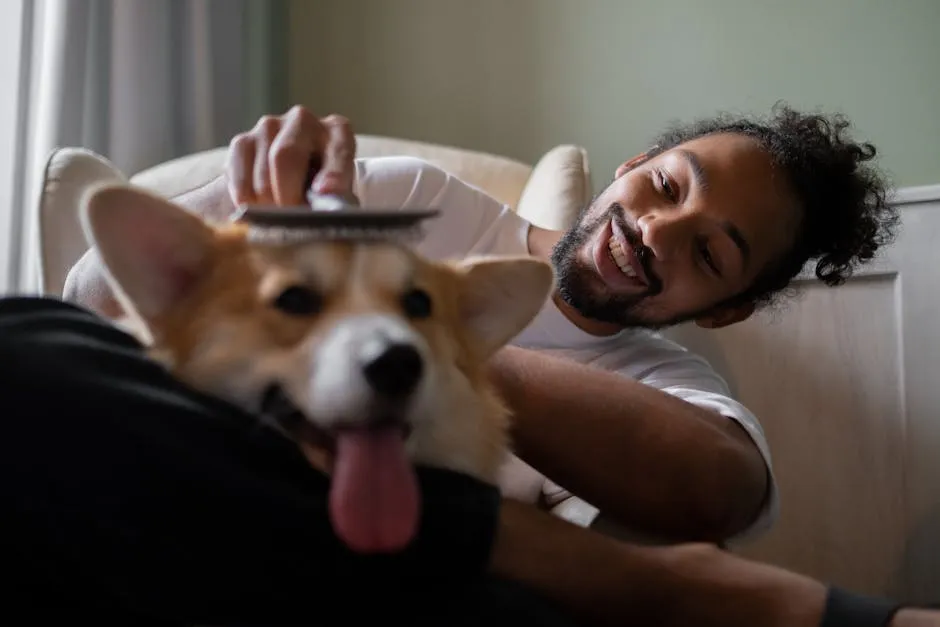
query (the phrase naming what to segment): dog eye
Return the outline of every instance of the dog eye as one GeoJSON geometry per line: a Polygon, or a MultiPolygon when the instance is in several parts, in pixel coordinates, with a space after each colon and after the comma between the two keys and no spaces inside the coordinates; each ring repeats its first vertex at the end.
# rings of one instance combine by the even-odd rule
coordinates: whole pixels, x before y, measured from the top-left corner
{"type": "Polygon", "coordinates": [[[274,302],[274,306],[287,314],[296,315],[310,315],[318,312],[322,304],[320,296],[315,292],[307,287],[299,286],[292,286],[285,289],[277,298],[274,302]]]}
{"type": "Polygon", "coordinates": [[[407,316],[414,318],[424,318],[430,316],[432,308],[430,296],[423,290],[415,288],[405,293],[402,297],[402,306],[407,316]]]}

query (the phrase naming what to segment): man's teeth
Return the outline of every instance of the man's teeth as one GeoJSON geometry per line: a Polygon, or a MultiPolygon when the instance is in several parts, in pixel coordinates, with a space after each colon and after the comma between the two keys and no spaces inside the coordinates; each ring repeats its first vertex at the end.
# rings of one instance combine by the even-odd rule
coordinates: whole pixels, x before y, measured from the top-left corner
{"type": "Polygon", "coordinates": [[[627,258],[626,254],[619,243],[614,237],[610,237],[608,244],[608,247],[612,257],[621,272],[630,277],[635,278],[637,276],[627,258]]]}

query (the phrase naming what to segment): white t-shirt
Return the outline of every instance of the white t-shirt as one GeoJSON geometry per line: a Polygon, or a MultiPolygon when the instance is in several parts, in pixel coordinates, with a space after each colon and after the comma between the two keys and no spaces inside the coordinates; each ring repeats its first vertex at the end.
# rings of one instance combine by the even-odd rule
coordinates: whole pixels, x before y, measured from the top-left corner
{"type": "MultiPolygon", "coordinates": [[[[416,246],[418,252],[432,259],[456,258],[480,254],[529,254],[527,240],[530,224],[511,209],[479,189],[420,159],[403,156],[357,159],[355,191],[363,206],[387,209],[438,208],[441,214],[426,223],[424,234],[416,246]]],[[[615,372],[736,420],[756,443],[770,470],[771,458],[763,430],[754,415],[731,397],[727,384],[703,359],[657,333],[643,329],[628,329],[612,336],[600,337],[588,334],[567,319],[550,298],[534,321],[510,343],[517,346],[559,356],[615,372]]],[[[514,456],[500,481],[503,494],[530,502],[543,498],[557,515],[582,526],[590,526],[599,513],[595,507],[558,486],[514,456]]],[[[771,491],[760,516],[740,538],[764,531],[775,521],[778,511],[778,492],[771,472],[771,491]]],[[[618,530],[621,534],[635,539],[656,540],[631,534],[630,530],[618,530]]]]}

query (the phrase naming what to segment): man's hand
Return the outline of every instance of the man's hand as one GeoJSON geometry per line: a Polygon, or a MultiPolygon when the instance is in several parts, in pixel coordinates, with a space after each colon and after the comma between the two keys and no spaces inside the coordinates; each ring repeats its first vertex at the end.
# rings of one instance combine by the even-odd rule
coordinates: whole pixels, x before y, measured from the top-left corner
{"type": "Polygon", "coordinates": [[[229,194],[235,204],[299,205],[306,204],[307,183],[316,193],[352,198],[353,190],[356,147],[355,136],[349,123],[343,116],[333,115],[320,119],[304,107],[295,106],[282,116],[263,116],[251,130],[235,136],[230,143],[226,169],[229,194]]]}
{"type": "MultiPolygon", "coordinates": [[[[353,199],[356,145],[353,130],[345,118],[335,115],[320,119],[304,107],[296,106],[281,116],[263,116],[252,129],[235,136],[230,143],[224,172],[206,184],[173,198],[174,202],[200,216],[223,221],[232,216],[239,204],[293,205],[306,203],[306,181],[317,193],[353,199]]],[[[108,318],[118,318],[124,313],[114,297],[104,277],[100,261],[95,251],[91,248],[72,268],[67,276],[63,292],[64,299],[86,307],[108,318]]]]}

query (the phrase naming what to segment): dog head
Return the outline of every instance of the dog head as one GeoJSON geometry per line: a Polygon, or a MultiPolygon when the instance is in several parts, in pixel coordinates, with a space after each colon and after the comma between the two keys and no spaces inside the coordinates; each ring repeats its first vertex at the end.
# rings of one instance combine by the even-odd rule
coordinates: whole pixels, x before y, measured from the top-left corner
{"type": "MultiPolygon", "coordinates": [[[[108,185],[95,190],[84,199],[81,218],[86,235],[100,256],[113,291],[126,312],[146,330],[154,354],[185,382],[273,420],[279,428],[302,443],[335,443],[337,450],[334,483],[348,473],[341,450],[344,446],[366,465],[389,455],[402,442],[410,460],[439,464],[490,478],[503,428],[486,399],[485,361],[531,322],[547,298],[555,278],[549,264],[528,257],[484,258],[432,263],[400,244],[317,240],[276,241],[242,225],[212,226],[169,201],[128,186],[108,185]]],[[[395,473],[385,468],[383,482],[395,473]]]]}

